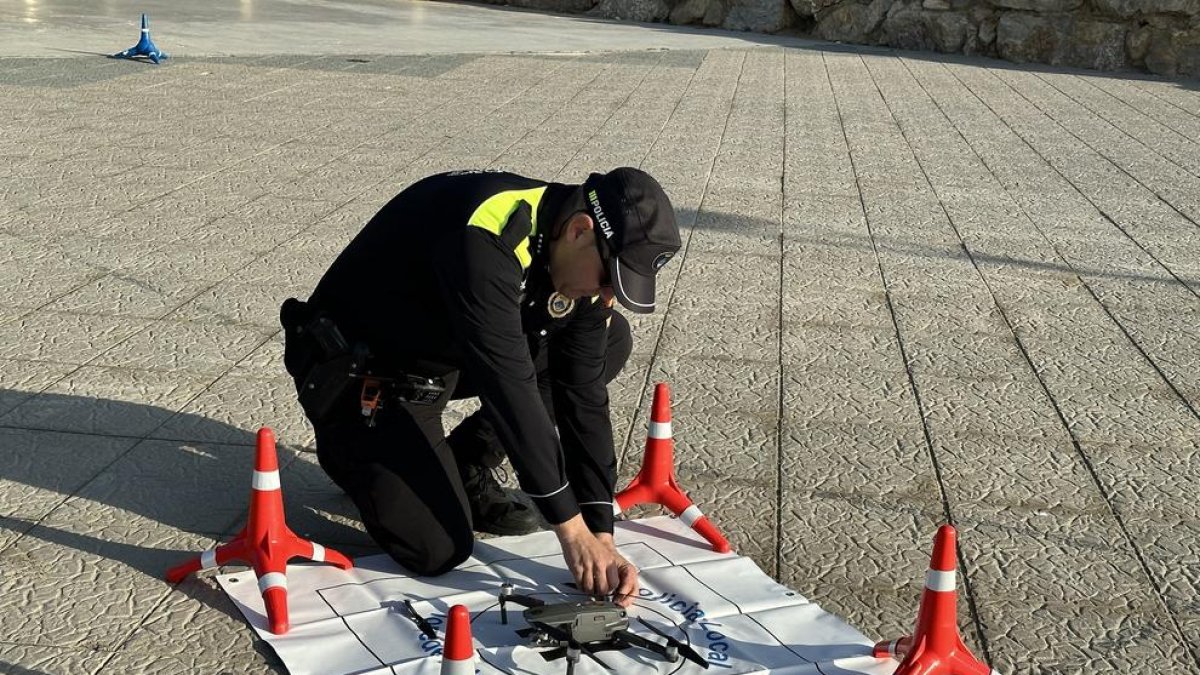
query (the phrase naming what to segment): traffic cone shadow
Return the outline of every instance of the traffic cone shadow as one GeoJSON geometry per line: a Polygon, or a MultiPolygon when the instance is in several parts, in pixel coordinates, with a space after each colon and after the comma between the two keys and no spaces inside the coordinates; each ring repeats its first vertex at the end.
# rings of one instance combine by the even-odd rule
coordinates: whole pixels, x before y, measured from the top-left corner
{"type": "Polygon", "coordinates": [[[723,553],[731,551],[731,547],[726,539],[678,485],[675,474],[673,454],[674,448],[671,419],[670,389],[666,383],[657,383],[653,399],[651,421],[646,443],[643,463],[639,472],[627,487],[616,495],[616,511],[620,513],[640,504],[655,503],[668,509],[707,540],[715,551],[723,553]]]}
{"type": "Polygon", "coordinates": [[[878,658],[894,658],[902,660],[894,675],[995,675],[995,671],[975,657],[962,641],[957,625],[956,531],[951,525],[943,525],[938,530],[921,600],[915,630],[912,635],[877,643],[873,654],[878,658]]]}
{"type": "Polygon", "coordinates": [[[475,651],[470,624],[470,616],[467,608],[460,604],[452,607],[449,613],[440,675],[472,675],[476,672],[475,665],[475,651]]]}
{"type": "Polygon", "coordinates": [[[168,570],[165,578],[172,583],[179,583],[188,575],[203,569],[218,567],[236,561],[251,565],[258,578],[259,589],[263,596],[270,631],[277,635],[289,631],[286,568],[289,559],[298,558],[330,563],[344,570],[353,567],[352,562],[343,554],[299,537],[286,526],[274,433],[267,427],[258,430],[248,523],[233,540],[168,570]]]}
{"type": "Polygon", "coordinates": [[[163,59],[169,58],[168,54],[162,51],[155,45],[150,36],[146,14],[144,12],[141,17],[141,29],[139,41],[132,47],[121,52],[111,55],[111,58],[123,58],[128,59],[145,58],[157,65],[163,59]]]}

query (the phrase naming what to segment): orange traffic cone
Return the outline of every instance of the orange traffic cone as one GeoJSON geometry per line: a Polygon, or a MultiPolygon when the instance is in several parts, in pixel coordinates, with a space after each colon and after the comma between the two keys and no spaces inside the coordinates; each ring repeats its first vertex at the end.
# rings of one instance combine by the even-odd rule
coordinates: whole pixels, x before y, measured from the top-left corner
{"type": "Polygon", "coordinates": [[[957,627],[956,558],[956,531],[951,525],[942,525],[935,536],[933,552],[920,605],[914,635],[875,644],[874,655],[878,658],[894,657],[902,660],[894,675],[993,675],[995,671],[974,657],[962,641],[957,627]]]}
{"type": "Polygon", "coordinates": [[[251,501],[247,524],[233,541],[203,553],[199,556],[168,570],[165,578],[172,583],[178,583],[191,573],[237,561],[249,564],[254,568],[266,608],[269,630],[277,635],[288,631],[286,564],[290,559],[300,557],[319,562],[328,562],[342,569],[352,568],[352,562],[339,552],[300,538],[286,527],[274,434],[268,427],[258,430],[255,466],[252,482],[251,501]]]}
{"type": "Polygon", "coordinates": [[[673,453],[674,446],[672,434],[669,386],[665,383],[657,383],[654,394],[650,427],[645,447],[645,454],[642,467],[637,475],[626,488],[616,495],[618,513],[639,504],[655,503],[665,507],[709,541],[714,551],[725,553],[731,550],[726,539],[677,484],[674,470],[673,453]]]}
{"type": "Polygon", "coordinates": [[[469,612],[464,605],[454,605],[450,610],[443,653],[441,675],[475,675],[475,650],[471,633],[469,612]]]}

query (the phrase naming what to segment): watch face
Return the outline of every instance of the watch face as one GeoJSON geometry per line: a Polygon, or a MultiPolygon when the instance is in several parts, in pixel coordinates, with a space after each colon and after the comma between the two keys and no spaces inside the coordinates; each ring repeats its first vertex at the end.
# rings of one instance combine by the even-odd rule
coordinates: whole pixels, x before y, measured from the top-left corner
{"type": "Polygon", "coordinates": [[[575,301],[567,297],[556,291],[549,296],[547,307],[548,314],[555,319],[559,319],[569,315],[574,308],[575,301]]]}

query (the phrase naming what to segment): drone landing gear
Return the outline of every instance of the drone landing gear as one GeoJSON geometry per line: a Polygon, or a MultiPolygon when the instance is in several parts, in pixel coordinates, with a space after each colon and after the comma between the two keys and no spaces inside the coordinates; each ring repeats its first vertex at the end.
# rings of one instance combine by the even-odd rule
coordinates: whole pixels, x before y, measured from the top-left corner
{"type": "Polygon", "coordinates": [[[566,660],[567,664],[566,671],[566,675],[574,675],[574,669],[578,661],[579,663],[581,650],[577,648],[568,647],[566,653],[566,660]]]}

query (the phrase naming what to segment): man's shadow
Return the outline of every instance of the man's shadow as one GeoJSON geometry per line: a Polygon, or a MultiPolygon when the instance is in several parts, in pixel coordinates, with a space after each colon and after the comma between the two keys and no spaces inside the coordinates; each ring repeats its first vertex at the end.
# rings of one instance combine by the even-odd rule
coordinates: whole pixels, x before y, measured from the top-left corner
{"type": "MultiPolygon", "coordinates": [[[[150,577],[162,579],[168,568],[234,537],[247,520],[254,460],[255,432],[196,416],[137,403],[46,393],[36,395],[0,389],[0,479],[3,501],[12,505],[0,520],[0,552],[13,547],[22,537],[31,537],[89,554],[109,558],[150,577]],[[139,422],[147,419],[180,422],[198,438],[223,438],[222,442],[154,438],[139,422]],[[123,429],[142,428],[137,435],[122,435],[123,429]],[[78,417],[92,415],[88,424],[80,425],[78,417]]],[[[324,475],[313,454],[281,444],[277,448],[287,524],[296,534],[353,556],[378,552],[358,523],[358,513],[350,499],[324,475]]],[[[189,592],[185,581],[179,589],[189,592]]]]}
{"type": "MultiPolygon", "coordinates": [[[[26,556],[54,562],[40,572],[28,569],[26,574],[55,576],[59,568],[93,567],[99,557],[118,563],[106,574],[133,574],[146,577],[128,582],[130,589],[150,589],[155,579],[166,587],[165,571],[233,538],[247,521],[257,432],[156,406],[91,397],[0,389],[0,505],[0,559],[21,560],[26,556]],[[174,438],[153,438],[171,420],[174,438]],[[221,442],[178,439],[182,435],[197,438],[220,438],[221,442]]],[[[354,557],[379,552],[362,529],[353,503],[324,474],[313,455],[282,444],[277,449],[287,524],[299,535],[354,557]]],[[[241,614],[213,580],[189,578],[172,589],[179,602],[197,603],[241,623],[241,614]]],[[[255,637],[250,644],[270,666],[283,670],[269,645],[255,637]]],[[[68,582],[62,589],[60,601],[70,603],[86,588],[68,582]]],[[[0,671],[20,667],[0,660],[0,671]]],[[[33,577],[25,585],[48,583],[33,577]]]]}

